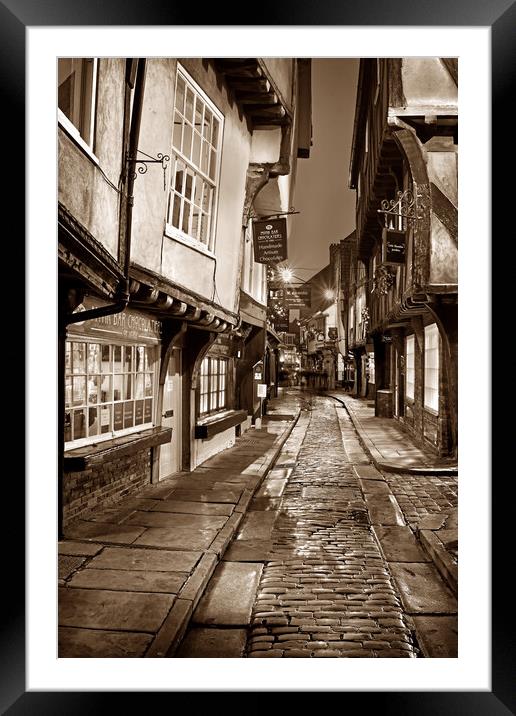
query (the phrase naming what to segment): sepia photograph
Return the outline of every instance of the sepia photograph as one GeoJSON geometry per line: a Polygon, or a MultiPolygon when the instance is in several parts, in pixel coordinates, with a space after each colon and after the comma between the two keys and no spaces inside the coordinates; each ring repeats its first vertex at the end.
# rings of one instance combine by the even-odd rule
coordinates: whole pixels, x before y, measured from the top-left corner
{"type": "Polygon", "coordinates": [[[61,57],[57,60],[59,405],[58,657],[269,658],[457,658],[458,512],[458,141],[460,76],[457,57],[297,58],[285,57],[61,57]]]}
{"type": "MultiPolygon", "coordinates": [[[[205,25],[129,2],[122,24],[116,0],[106,0],[106,9],[78,11],[60,6],[15,14],[24,25],[17,62],[26,79],[27,241],[27,392],[26,573],[24,630],[13,621],[4,650],[4,702],[13,716],[46,708],[65,713],[103,713],[107,692],[336,691],[363,693],[368,706],[388,713],[446,714],[461,711],[506,716],[507,688],[496,617],[500,612],[491,584],[490,386],[481,373],[489,369],[491,221],[491,103],[508,38],[502,5],[440,14],[442,0],[426,15],[394,0],[399,22],[362,8],[272,13],[264,25],[237,25],[209,10],[205,25]]],[[[19,145],[13,133],[6,157],[19,145]]]]}

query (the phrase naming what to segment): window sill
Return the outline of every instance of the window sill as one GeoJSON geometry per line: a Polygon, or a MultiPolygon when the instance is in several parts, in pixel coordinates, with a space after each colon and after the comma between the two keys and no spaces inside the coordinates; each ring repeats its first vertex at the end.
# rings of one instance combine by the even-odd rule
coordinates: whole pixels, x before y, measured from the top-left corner
{"type": "Polygon", "coordinates": [[[166,223],[165,230],[165,236],[183,245],[209,257],[215,259],[215,254],[204,244],[181,233],[177,229],[166,223]]]}
{"type": "Polygon", "coordinates": [[[198,420],[195,426],[195,439],[208,439],[225,430],[243,422],[247,419],[247,411],[243,410],[231,410],[202,420],[198,420]]]}
{"type": "Polygon", "coordinates": [[[74,143],[95,165],[100,166],[99,160],[88,143],[83,138],[75,126],[66,116],[61,110],[58,110],[58,124],[61,128],[74,143]]]}
{"type": "Polygon", "coordinates": [[[111,439],[101,443],[93,444],[69,450],[64,457],[64,472],[79,471],[119,458],[132,455],[145,449],[159,445],[170,441],[172,433],[172,428],[154,427],[143,431],[111,439]]]}

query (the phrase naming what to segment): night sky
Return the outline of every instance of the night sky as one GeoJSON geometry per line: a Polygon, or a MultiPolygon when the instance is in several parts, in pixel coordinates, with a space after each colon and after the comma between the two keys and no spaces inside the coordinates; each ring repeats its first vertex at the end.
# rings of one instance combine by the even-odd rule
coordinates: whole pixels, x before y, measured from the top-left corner
{"type": "Polygon", "coordinates": [[[294,203],[295,209],[302,213],[293,216],[288,242],[288,264],[299,279],[306,280],[329,263],[329,245],[347,236],[355,227],[355,191],[348,190],[348,179],[359,59],[315,58],[312,62],[312,109],[313,143],[309,159],[298,159],[294,203]]]}

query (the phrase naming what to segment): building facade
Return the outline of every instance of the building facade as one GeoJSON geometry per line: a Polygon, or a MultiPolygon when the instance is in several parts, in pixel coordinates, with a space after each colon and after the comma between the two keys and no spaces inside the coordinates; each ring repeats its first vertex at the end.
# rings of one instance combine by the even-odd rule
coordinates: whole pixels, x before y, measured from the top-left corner
{"type": "Polygon", "coordinates": [[[61,459],[59,492],[63,526],[87,509],[106,503],[177,472],[187,473],[212,455],[233,444],[237,435],[250,426],[256,414],[254,369],[266,353],[266,287],[264,267],[254,263],[248,244],[253,216],[288,211],[297,157],[309,151],[306,129],[309,105],[309,68],[292,59],[160,59],[84,58],[59,61],[58,93],[59,103],[59,310],[61,459]]]}
{"type": "Polygon", "coordinates": [[[349,185],[357,192],[356,215],[356,242],[349,241],[350,275],[346,309],[349,348],[355,359],[355,389],[358,394],[374,397],[377,415],[395,418],[421,443],[440,455],[455,455],[457,448],[457,308],[458,303],[457,174],[458,139],[457,60],[445,58],[361,59],[360,67],[349,185]]]}

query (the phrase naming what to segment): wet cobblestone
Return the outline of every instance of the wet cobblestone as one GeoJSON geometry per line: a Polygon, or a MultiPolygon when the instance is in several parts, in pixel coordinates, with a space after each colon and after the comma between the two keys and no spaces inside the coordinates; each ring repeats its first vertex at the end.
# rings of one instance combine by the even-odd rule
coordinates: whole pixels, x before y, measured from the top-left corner
{"type": "MultiPolygon", "coordinates": [[[[270,561],[264,567],[253,611],[246,652],[247,657],[302,658],[416,657],[418,653],[406,622],[400,600],[368,522],[367,510],[358,481],[352,469],[355,462],[364,458],[350,420],[340,427],[331,401],[320,396],[313,399],[313,412],[295,467],[285,487],[280,510],[272,534],[273,547],[270,561]]],[[[413,486],[416,496],[421,501],[437,498],[433,491],[422,496],[413,486]]]]}
{"type": "Polygon", "coordinates": [[[417,529],[421,520],[429,515],[449,515],[458,506],[458,478],[453,476],[408,475],[406,474],[386,473],[385,477],[404,515],[407,522],[413,529],[417,529]]]}

